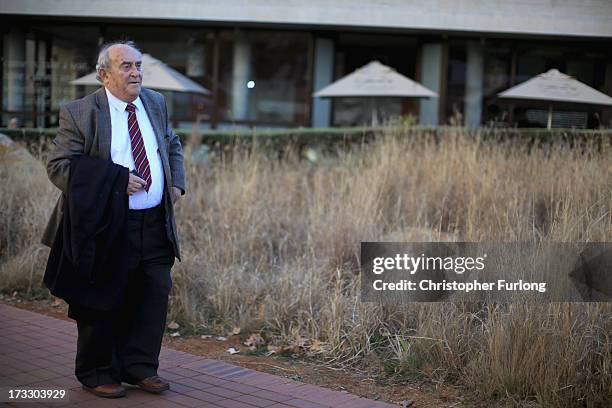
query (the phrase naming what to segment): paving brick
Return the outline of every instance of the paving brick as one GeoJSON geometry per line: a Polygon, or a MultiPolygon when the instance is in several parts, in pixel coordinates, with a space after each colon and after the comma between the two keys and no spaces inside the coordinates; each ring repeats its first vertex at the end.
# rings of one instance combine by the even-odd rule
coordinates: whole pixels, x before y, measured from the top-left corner
{"type": "Polygon", "coordinates": [[[295,392],[301,387],[305,385],[306,384],[296,383],[297,384],[289,383],[283,383],[279,384],[275,384],[270,386],[262,387],[270,391],[276,392],[281,394],[290,395],[294,395],[295,392]]]}
{"type": "Polygon", "coordinates": [[[133,408],[137,406],[142,404],[143,403],[139,401],[135,401],[134,399],[128,397],[126,398],[120,398],[112,400],[112,401],[114,408],[133,408]]]}
{"type": "Polygon", "coordinates": [[[206,389],[207,392],[220,396],[227,398],[233,398],[238,396],[243,395],[242,393],[225,388],[217,387],[211,387],[206,389]]]}
{"type": "Polygon", "coordinates": [[[31,364],[44,369],[48,369],[52,367],[57,367],[58,363],[47,358],[52,357],[52,355],[50,355],[43,358],[34,359],[30,360],[31,364]]]}
{"type": "Polygon", "coordinates": [[[180,378],[173,381],[171,383],[180,384],[196,389],[204,389],[212,386],[213,385],[200,381],[199,381],[193,378],[180,378]]]}
{"type": "Polygon", "coordinates": [[[186,378],[186,377],[176,374],[166,370],[161,369],[159,370],[158,371],[158,375],[169,381],[170,381],[181,378],[186,378]]]}
{"type": "Polygon", "coordinates": [[[243,384],[235,382],[228,382],[220,386],[223,388],[227,388],[232,390],[238,392],[245,394],[252,394],[261,390],[261,389],[256,387],[243,384]]]}
{"type": "Polygon", "coordinates": [[[20,371],[19,369],[15,367],[9,366],[0,361],[0,365],[2,368],[2,374],[8,376],[19,373],[20,371]]]}
{"type": "Polygon", "coordinates": [[[55,364],[52,366],[48,367],[48,370],[51,371],[64,375],[74,375],[74,367],[70,366],[60,365],[55,364]]]}
{"type": "Polygon", "coordinates": [[[72,389],[68,391],[69,395],[69,401],[72,403],[78,403],[86,401],[95,400],[99,398],[88,392],[83,391],[80,387],[76,390],[72,390],[72,389]]]}
{"type": "MultiPolygon", "coordinates": [[[[21,385],[19,381],[18,381],[8,374],[8,376],[0,376],[0,387],[8,387],[21,385]]],[[[6,375],[7,374],[4,369],[3,371],[6,375]]]]}
{"type": "Polygon", "coordinates": [[[254,406],[263,408],[266,407],[276,404],[276,402],[251,395],[243,395],[238,397],[234,398],[234,400],[242,402],[253,405],[254,406]]]}
{"type": "Polygon", "coordinates": [[[54,362],[54,363],[63,365],[70,364],[74,364],[74,360],[75,356],[69,357],[70,356],[60,355],[52,355],[54,356],[50,356],[46,357],[46,361],[47,360],[54,362]]]}
{"type": "Polygon", "coordinates": [[[165,371],[178,375],[182,377],[186,377],[190,378],[198,375],[199,373],[195,372],[192,370],[187,369],[179,367],[172,367],[170,368],[164,368],[165,371]]]}
{"type": "Polygon", "coordinates": [[[185,408],[185,406],[175,402],[164,399],[156,399],[158,400],[148,402],[145,404],[147,407],[156,408],[185,408]]]}
{"type": "Polygon", "coordinates": [[[305,397],[311,395],[316,395],[320,396],[321,394],[322,393],[326,391],[316,386],[308,384],[304,384],[296,388],[296,389],[291,393],[297,397],[305,397]]]}
{"type": "Polygon", "coordinates": [[[261,390],[254,393],[250,394],[251,395],[262,398],[277,402],[282,402],[294,398],[291,396],[285,395],[266,390],[261,390]]]}
{"type": "Polygon", "coordinates": [[[160,399],[162,395],[153,394],[143,391],[138,388],[134,387],[127,388],[127,393],[126,397],[133,401],[140,403],[148,403],[156,401],[160,399]]]}
{"type": "MultiPolygon", "coordinates": [[[[198,358],[189,361],[185,363],[181,364],[181,367],[191,369],[205,367],[213,367],[215,366],[220,362],[218,361],[205,358],[198,358]]],[[[173,358],[177,358],[175,357],[173,356],[173,358]]]]}
{"type": "Polygon", "coordinates": [[[209,372],[210,374],[211,375],[226,379],[226,378],[231,377],[237,374],[240,374],[245,375],[251,373],[251,370],[242,367],[234,366],[232,366],[224,368],[209,372]]]}
{"type": "Polygon", "coordinates": [[[250,385],[259,387],[260,388],[268,388],[272,386],[285,384],[286,383],[285,379],[281,378],[271,375],[263,373],[259,373],[246,377],[240,378],[240,382],[250,385]]]}
{"type": "Polygon", "coordinates": [[[239,381],[243,378],[250,376],[253,370],[246,369],[242,369],[242,370],[237,371],[223,375],[222,378],[234,381],[239,381]]]}
{"type": "Polygon", "coordinates": [[[227,408],[254,408],[255,406],[253,405],[232,399],[225,399],[227,400],[223,400],[215,402],[216,405],[227,408]]]}
{"type": "Polygon", "coordinates": [[[180,393],[185,393],[194,390],[195,388],[181,384],[174,382],[173,381],[170,385],[170,389],[180,393]]]}
{"type": "Polygon", "coordinates": [[[12,379],[17,380],[19,384],[23,385],[27,385],[38,382],[41,380],[37,377],[28,373],[19,373],[11,376],[12,379]]]}
{"type": "Polygon", "coordinates": [[[186,393],[185,395],[198,399],[205,402],[214,402],[226,399],[226,397],[221,396],[214,394],[201,390],[194,390],[186,393]]]}
{"type": "Polygon", "coordinates": [[[171,401],[190,408],[197,407],[202,405],[202,400],[190,396],[179,394],[177,395],[173,395],[164,399],[168,400],[166,401],[171,401]]]}
{"type": "Polygon", "coordinates": [[[54,384],[66,387],[75,387],[80,385],[80,384],[74,375],[66,375],[68,376],[64,376],[53,379],[52,381],[54,384]]]}
{"type": "Polygon", "coordinates": [[[300,408],[327,408],[330,406],[328,405],[323,405],[316,403],[304,400],[298,399],[293,399],[286,401],[283,403],[293,407],[300,408]]]}
{"type": "Polygon", "coordinates": [[[43,357],[54,354],[54,353],[44,349],[32,349],[34,350],[30,350],[28,354],[33,357],[43,357]]]}
{"type": "Polygon", "coordinates": [[[202,374],[194,377],[193,378],[193,379],[212,385],[220,386],[229,383],[230,381],[211,376],[207,374],[202,374]]]}

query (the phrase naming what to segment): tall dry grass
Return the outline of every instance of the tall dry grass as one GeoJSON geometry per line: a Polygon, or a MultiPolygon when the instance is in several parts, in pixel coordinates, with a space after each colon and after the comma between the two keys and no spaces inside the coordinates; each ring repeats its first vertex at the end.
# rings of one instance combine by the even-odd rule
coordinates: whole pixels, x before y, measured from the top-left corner
{"type": "MultiPolygon", "coordinates": [[[[423,377],[460,384],[484,398],[549,406],[607,406],[612,394],[612,307],[608,304],[511,304],[507,305],[427,304],[384,306],[359,302],[358,260],[360,242],[387,239],[489,241],[610,241],[612,234],[612,160],[608,147],[573,150],[558,145],[534,151],[485,142],[477,135],[449,128],[438,143],[422,134],[390,130],[389,136],[370,145],[311,165],[290,152],[280,160],[261,151],[241,151],[203,163],[189,160],[190,145],[186,147],[188,192],[177,209],[184,261],[175,265],[170,317],[186,324],[203,323],[214,328],[242,327],[243,332],[260,331],[275,341],[294,343],[317,339],[325,344],[321,358],[334,364],[385,372],[401,378],[423,377]]],[[[32,199],[36,195],[27,180],[22,183],[1,183],[0,204],[15,223],[27,215],[34,223],[22,223],[25,238],[12,253],[31,253],[44,213],[37,202],[50,203],[54,194],[44,189],[44,198],[32,199]],[[18,207],[10,197],[22,186],[27,187],[18,207]]],[[[2,223],[0,231],[10,242],[17,230],[2,223]]],[[[3,255],[1,270],[3,277],[12,258],[3,255]]],[[[40,271],[27,278],[39,285],[40,271]]],[[[4,289],[17,280],[2,280],[4,289]]]]}
{"type": "Polygon", "coordinates": [[[47,143],[42,142],[32,147],[35,157],[28,153],[26,149],[16,144],[0,144],[0,291],[17,290],[30,295],[41,296],[44,292],[41,282],[48,254],[47,248],[39,244],[46,222],[57,197],[55,187],[48,181],[43,163],[44,153],[48,148],[47,143]]]}

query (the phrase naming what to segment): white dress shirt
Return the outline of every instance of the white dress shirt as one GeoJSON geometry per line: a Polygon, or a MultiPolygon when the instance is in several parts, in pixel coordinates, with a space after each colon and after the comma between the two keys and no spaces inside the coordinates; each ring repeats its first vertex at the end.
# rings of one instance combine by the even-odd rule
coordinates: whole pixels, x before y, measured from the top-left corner
{"type": "MultiPolygon", "coordinates": [[[[154,207],[161,203],[164,186],[162,164],[157,142],[153,128],[139,96],[133,103],[136,107],[136,116],[143,139],[146,153],[150,168],[152,183],[148,192],[144,189],[129,196],[129,209],[144,209],[154,207]]],[[[128,119],[127,104],[113,95],[109,90],[105,89],[108,100],[111,120],[111,160],[115,163],[127,167],[130,171],[136,169],[132,153],[131,142],[127,123],[128,119]]]]}

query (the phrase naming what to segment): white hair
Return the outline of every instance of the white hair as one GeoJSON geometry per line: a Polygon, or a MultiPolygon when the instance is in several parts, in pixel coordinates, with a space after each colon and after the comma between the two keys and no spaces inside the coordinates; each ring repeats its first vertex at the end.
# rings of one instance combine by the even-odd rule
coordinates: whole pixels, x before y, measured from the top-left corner
{"type": "Polygon", "coordinates": [[[112,46],[117,45],[126,45],[132,48],[140,53],[141,51],[133,41],[127,41],[119,40],[121,41],[116,41],[105,43],[102,47],[99,53],[96,66],[96,78],[99,82],[103,82],[100,76],[100,71],[102,68],[106,69],[110,68],[110,61],[109,50],[112,46]]]}

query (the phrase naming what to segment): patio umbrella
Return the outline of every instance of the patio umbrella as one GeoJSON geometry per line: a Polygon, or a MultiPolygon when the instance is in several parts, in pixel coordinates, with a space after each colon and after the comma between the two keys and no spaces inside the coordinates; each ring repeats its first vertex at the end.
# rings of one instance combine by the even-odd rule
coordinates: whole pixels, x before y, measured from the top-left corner
{"type": "Polygon", "coordinates": [[[375,102],[377,98],[386,98],[390,97],[407,98],[422,98],[437,97],[436,93],[428,89],[422,85],[399,73],[396,70],[377,61],[373,61],[314,93],[314,97],[327,98],[351,97],[360,98],[369,98],[372,106],[372,119],[374,124],[376,117],[375,102]]]}
{"type": "Polygon", "coordinates": [[[552,124],[552,119],[553,105],[560,103],[612,106],[612,98],[605,94],[592,88],[568,75],[562,73],[556,69],[550,69],[550,70],[498,94],[499,98],[542,101],[549,101],[547,128],[550,129],[552,124]]]}
{"type": "MultiPolygon", "coordinates": [[[[168,66],[164,63],[148,54],[142,54],[142,63],[143,77],[142,86],[158,90],[192,93],[196,93],[208,95],[211,92],[182,74],[168,66]]],[[[80,78],[71,81],[70,84],[75,85],[100,85],[100,83],[96,78],[96,71],[80,78]]]]}

